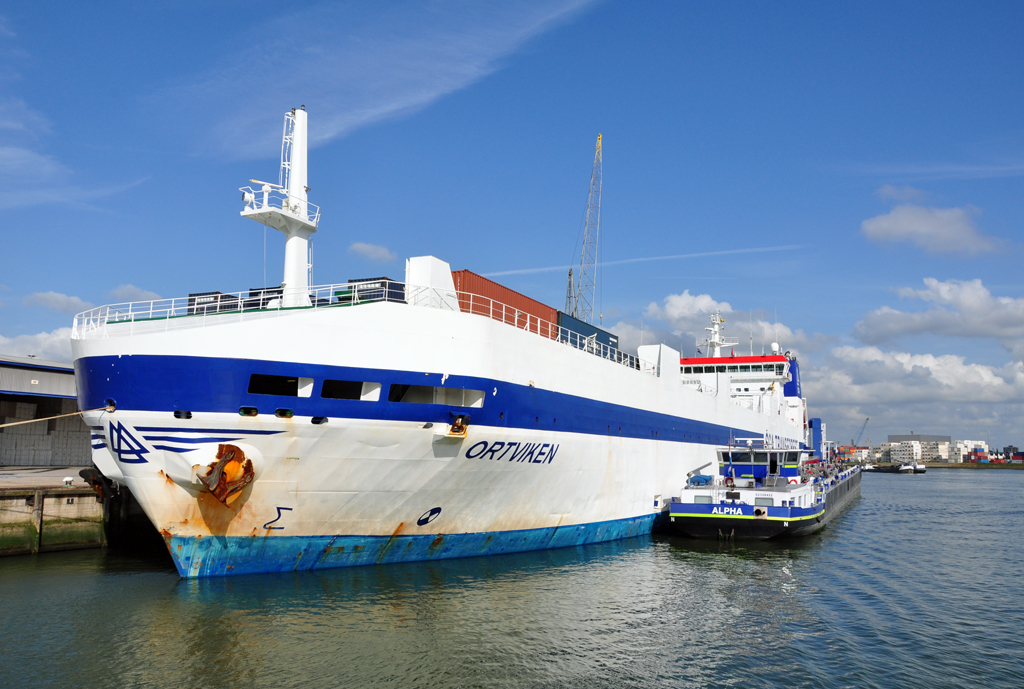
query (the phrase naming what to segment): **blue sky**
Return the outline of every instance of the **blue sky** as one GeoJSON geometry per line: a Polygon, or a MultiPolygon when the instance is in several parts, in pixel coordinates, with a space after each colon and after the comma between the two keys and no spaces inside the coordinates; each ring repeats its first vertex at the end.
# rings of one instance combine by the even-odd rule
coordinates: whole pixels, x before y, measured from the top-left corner
{"type": "Polygon", "coordinates": [[[560,308],[584,206],[597,132],[605,139],[600,295],[603,322],[631,345],[657,337],[691,352],[710,310],[722,308],[731,334],[746,342],[752,321],[757,350],[763,328],[801,355],[811,407],[829,422],[832,435],[847,440],[870,415],[867,437],[914,431],[1024,445],[1024,281],[1021,277],[1024,170],[1024,6],[1016,3],[634,3],[574,1],[509,3],[330,3],[286,13],[280,3],[134,3],[9,5],[0,15],[0,210],[5,215],[0,256],[0,352],[67,359],[70,318],[87,305],[211,290],[238,291],[280,280],[284,237],[268,234],[266,264],[261,226],[240,218],[239,185],[277,174],[282,114],[301,103],[309,110],[311,200],[324,209],[315,244],[315,282],[383,274],[402,279],[404,257],[429,253],[478,272],[560,308]]]}

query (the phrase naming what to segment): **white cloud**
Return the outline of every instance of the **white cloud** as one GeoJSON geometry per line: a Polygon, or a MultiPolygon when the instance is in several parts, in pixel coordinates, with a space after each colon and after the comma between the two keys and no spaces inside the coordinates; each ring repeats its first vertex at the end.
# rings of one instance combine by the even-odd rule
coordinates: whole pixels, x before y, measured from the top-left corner
{"type": "Polygon", "coordinates": [[[855,434],[867,416],[871,419],[867,435],[876,444],[884,440],[887,433],[935,433],[963,437],[976,436],[987,430],[998,433],[1006,440],[1019,439],[1019,419],[1024,409],[1024,364],[1016,361],[1000,367],[968,363],[960,356],[885,351],[873,346],[864,347],[842,346],[831,350],[823,360],[801,368],[804,389],[812,409],[812,416],[822,416],[829,425],[830,437],[845,443],[855,434]]]}
{"type": "Polygon", "coordinates": [[[502,59],[536,36],[569,19],[590,0],[532,0],[517,3],[425,2],[394,5],[372,4],[323,4],[282,16],[270,16],[245,39],[246,48],[204,74],[190,76],[156,96],[155,107],[179,107],[206,112],[211,122],[208,145],[219,148],[228,156],[239,158],[269,158],[279,149],[283,112],[302,103],[310,113],[309,146],[321,145],[359,127],[420,109],[448,94],[466,87],[500,68],[502,59]]]}
{"type": "Polygon", "coordinates": [[[624,352],[635,354],[639,345],[644,344],[659,344],[663,343],[673,348],[693,354],[692,345],[689,340],[684,342],[679,335],[649,322],[636,323],[623,320],[613,325],[605,326],[599,326],[619,337],[618,349],[624,352]]]}
{"type": "Polygon", "coordinates": [[[763,345],[767,349],[772,341],[777,341],[783,349],[795,353],[821,351],[836,339],[819,333],[809,334],[800,329],[794,330],[783,324],[752,317],[751,313],[735,311],[728,302],[716,300],[708,294],[691,295],[687,289],[682,294],[671,294],[665,297],[662,304],[652,303],[645,309],[644,318],[667,323],[671,329],[673,336],[662,340],[671,346],[676,347],[681,337],[684,344],[684,351],[692,354],[694,344],[705,339],[708,334],[705,330],[711,313],[720,312],[726,322],[723,327],[727,337],[735,337],[741,340],[739,344],[732,347],[738,355],[752,349],[759,354],[763,345]]]}
{"type": "Polygon", "coordinates": [[[84,301],[78,297],[74,296],[70,296],[52,291],[46,292],[38,292],[27,296],[22,299],[22,304],[26,306],[40,306],[44,307],[68,314],[75,314],[93,308],[92,304],[84,301]]]}
{"type": "Polygon", "coordinates": [[[149,301],[162,299],[161,296],[153,292],[142,289],[130,284],[123,284],[110,291],[110,296],[115,300],[119,302],[149,301]]]}
{"type": "Polygon", "coordinates": [[[70,362],[72,357],[70,341],[71,327],[63,327],[50,332],[45,332],[34,335],[22,335],[8,338],[0,334],[0,352],[14,356],[23,356],[34,355],[38,358],[64,362],[70,362]]]}
{"type": "Polygon", "coordinates": [[[898,291],[901,297],[922,300],[936,305],[924,311],[907,312],[885,307],[869,312],[854,326],[854,334],[860,341],[870,344],[878,344],[908,336],[926,334],[966,338],[992,339],[998,342],[1019,361],[1024,361],[1024,298],[994,297],[979,279],[964,281],[954,280],[940,281],[934,278],[925,278],[925,289],[917,290],[905,288],[898,291]]]}
{"type": "Polygon", "coordinates": [[[883,200],[900,201],[910,201],[923,199],[929,196],[928,192],[908,186],[897,187],[892,185],[884,185],[874,193],[883,200]]]}
{"type": "Polygon", "coordinates": [[[349,251],[376,262],[387,262],[394,261],[398,256],[385,247],[366,243],[357,242],[350,245],[349,251]]]}
{"type": "Polygon", "coordinates": [[[695,316],[705,316],[720,310],[724,314],[732,311],[731,305],[727,302],[717,302],[709,294],[691,295],[688,289],[681,294],[670,294],[664,298],[663,305],[659,305],[655,302],[650,303],[644,313],[649,317],[666,321],[675,326],[680,323],[687,323],[695,316]]]}
{"type": "Polygon", "coordinates": [[[980,234],[975,226],[972,218],[978,211],[973,208],[939,208],[925,207],[909,204],[904,204],[896,207],[889,213],[865,220],[861,225],[863,233],[869,240],[879,242],[910,242],[934,253],[966,252],[971,254],[993,250],[996,244],[993,240],[980,234]]]}

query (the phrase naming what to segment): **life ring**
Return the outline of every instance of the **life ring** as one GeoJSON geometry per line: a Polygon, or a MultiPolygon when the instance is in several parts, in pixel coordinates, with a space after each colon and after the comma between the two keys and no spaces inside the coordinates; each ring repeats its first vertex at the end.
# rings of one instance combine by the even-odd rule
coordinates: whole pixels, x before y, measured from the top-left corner
{"type": "Polygon", "coordinates": [[[733,487],[734,485],[734,479],[731,477],[726,477],[724,482],[726,487],[733,487]]]}

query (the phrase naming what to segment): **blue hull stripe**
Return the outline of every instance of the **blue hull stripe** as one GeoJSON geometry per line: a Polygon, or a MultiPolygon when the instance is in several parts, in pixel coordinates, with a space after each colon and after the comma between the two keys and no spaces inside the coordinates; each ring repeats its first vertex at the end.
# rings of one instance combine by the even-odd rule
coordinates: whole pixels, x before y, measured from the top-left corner
{"type": "Polygon", "coordinates": [[[167,441],[190,444],[217,443],[236,441],[240,439],[239,434],[232,437],[187,437],[165,436],[155,436],[143,435],[144,439],[151,441],[167,441]]]}
{"type": "Polygon", "coordinates": [[[262,573],[431,560],[500,554],[580,545],[650,534],[655,517],[654,513],[637,517],[578,525],[525,530],[483,533],[382,536],[219,536],[199,537],[165,536],[168,548],[181,577],[196,577],[262,573]]]}
{"type": "MultiPolygon", "coordinates": [[[[469,414],[473,425],[612,436],[719,445],[725,445],[737,437],[749,437],[759,432],[678,417],[492,379],[451,375],[443,383],[445,387],[486,391],[483,408],[468,408],[445,405],[388,402],[388,392],[391,384],[442,386],[442,375],[438,373],[357,368],[256,360],[174,356],[133,355],[84,358],[74,361],[81,409],[101,407],[108,398],[114,399],[118,408],[127,410],[238,413],[240,407],[256,407],[262,415],[272,415],[278,408],[291,409],[296,416],[448,423],[453,414],[469,414]],[[316,381],[311,398],[247,393],[252,374],[311,377],[316,381]],[[376,402],[320,398],[324,379],[382,383],[381,399],[376,402]]],[[[145,427],[149,431],[166,427],[145,427]]]]}
{"type": "Polygon", "coordinates": [[[223,433],[235,435],[271,435],[281,433],[285,431],[267,430],[250,430],[228,429],[202,428],[197,428],[193,429],[177,427],[151,427],[139,426],[134,429],[143,432],[163,432],[186,433],[223,433]]]}

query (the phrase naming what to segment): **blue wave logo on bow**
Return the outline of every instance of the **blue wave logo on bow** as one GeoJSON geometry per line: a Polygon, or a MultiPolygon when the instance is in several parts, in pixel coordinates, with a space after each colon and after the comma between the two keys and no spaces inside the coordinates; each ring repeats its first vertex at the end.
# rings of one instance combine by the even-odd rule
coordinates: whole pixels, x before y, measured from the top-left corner
{"type": "Polygon", "coordinates": [[[117,457],[120,462],[133,464],[149,462],[142,456],[150,452],[129,431],[123,424],[111,422],[109,428],[110,449],[117,457]]]}

